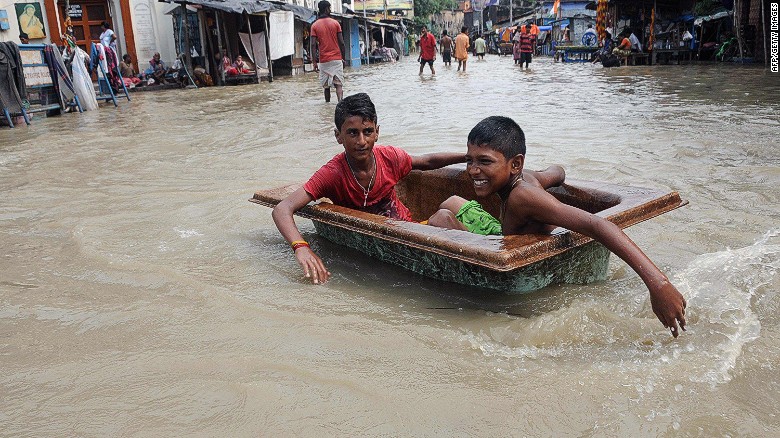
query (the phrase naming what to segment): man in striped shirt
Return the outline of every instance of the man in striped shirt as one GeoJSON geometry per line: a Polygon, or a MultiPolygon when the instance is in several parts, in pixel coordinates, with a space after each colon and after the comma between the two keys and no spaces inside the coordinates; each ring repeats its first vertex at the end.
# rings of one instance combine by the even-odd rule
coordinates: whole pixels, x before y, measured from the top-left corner
{"type": "Polygon", "coordinates": [[[530,32],[530,26],[522,26],[521,32],[519,40],[520,46],[520,63],[521,69],[524,62],[527,69],[532,59],[534,39],[530,32]]]}

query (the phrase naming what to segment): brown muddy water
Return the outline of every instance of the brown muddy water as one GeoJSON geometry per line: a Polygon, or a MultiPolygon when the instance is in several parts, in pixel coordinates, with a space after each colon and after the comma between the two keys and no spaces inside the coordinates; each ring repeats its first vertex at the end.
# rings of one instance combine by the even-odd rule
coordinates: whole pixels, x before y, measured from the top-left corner
{"type": "Polygon", "coordinates": [[[334,103],[325,105],[313,74],[252,86],[132,94],[133,101],[87,113],[33,120],[33,126],[0,131],[0,436],[777,436],[780,432],[780,202],[780,78],[761,69],[714,65],[605,68],[535,59],[529,72],[515,68],[510,58],[491,57],[460,74],[437,63],[437,76],[418,76],[414,61],[348,71],[346,93],[369,92],[378,107],[382,143],[402,146],[412,153],[463,150],[468,130],[485,115],[513,116],[527,132],[530,168],[562,163],[570,176],[679,191],[691,205],[628,229],[628,233],[671,278],[688,300],[688,331],[675,341],[652,314],[643,282],[620,260],[613,257],[607,282],[549,287],[530,295],[509,295],[430,280],[317,238],[310,221],[298,222],[334,275],[323,287],[307,284],[266,208],[246,202],[256,190],[303,180],[341,149],[331,134],[334,103]]]}

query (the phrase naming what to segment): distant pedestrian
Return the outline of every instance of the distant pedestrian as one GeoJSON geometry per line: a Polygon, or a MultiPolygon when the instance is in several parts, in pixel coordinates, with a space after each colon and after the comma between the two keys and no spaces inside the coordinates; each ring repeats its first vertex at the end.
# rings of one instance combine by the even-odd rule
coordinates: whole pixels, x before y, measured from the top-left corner
{"type": "Polygon", "coordinates": [[[521,32],[519,37],[520,53],[520,62],[521,68],[524,63],[527,70],[532,59],[534,39],[530,32],[530,26],[524,26],[521,32]]]}
{"type": "Polygon", "coordinates": [[[448,30],[443,30],[442,35],[440,42],[440,46],[442,55],[442,59],[445,66],[449,67],[451,64],[452,51],[454,46],[454,42],[452,38],[448,34],[448,30]]]}
{"type": "Polygon", "coordinates": [[[422,75],[424,67],[426,63],[430,66],[431,74],[435,76],[435,70],[433,66],[433,63],[435,59],[436,50],[436,40],[432,33],[428,32],[427,27],[423,25],[422,32],[419,42],[420,50],[420,55],[418,59],[420,63],[419,74],[422,75]]]}
{"type": "Polygon", "coordinates": [[[570,27],[571,26],[567,25],[566,26],[563,30],[563,42],[566,43],[570,43],[571,41],[570,31],[570,27]]]}
{"type": "Polygon", "coordinates": [[[456,37],[455,42],[455,56],[458,61],[458,71],[466,71],[466,67],[468,56],[468,50],[470,46],[470,39],[467,33],[468,27],[464,25],[461,29],[461,33],[456,37]]]}
{"type": "Polygon", "coordinates": [[[479,59],[484,60],[484,56],[486,52],[486,43],[482,36],[480,36],[474,41],[474,45],[475,53],[476,55],[479,59]]]}
{"type": "Polygon", "coordinates": [[[338,102],[343,99],[343,90],[344,74],[343,70],[344,60],[344,43],[341,26],[338,21],[330,17],[331,11],[331,5],[327,0],[323,0],[318,3],[318,18],[311,27],[311,53],[314,54],[315,69],[319,71],[319,80],[324,90],[325,101],[330,102],[331,95],[330,90],[331,85],[335,87],[338,102]]]}
{"type": "Polygon", "coordinates": [[[522,27],[518,26],[515,30],[515,32],[512,37],[513,49],[513,57],[515,65],[520,64],[521,56],[521,51],[520,38],[522,31],[522,27]]]}

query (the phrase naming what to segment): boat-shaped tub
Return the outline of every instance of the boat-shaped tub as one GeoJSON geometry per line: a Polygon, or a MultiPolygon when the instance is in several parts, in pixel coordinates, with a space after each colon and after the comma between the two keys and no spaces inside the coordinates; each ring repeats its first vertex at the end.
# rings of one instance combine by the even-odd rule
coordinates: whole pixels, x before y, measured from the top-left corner
{"type": "MultiPolygon", "coordinates": [[[[585,236],[560,228],[547,235],[482,236],[459,230],[449,230],[412,222],[400,221],[335,205],[323,199],[305,206],[295,214],[312,220],[318,233],[330,241],[356,249],[378,259],[397,265],[423,275],[447,281],[511,292],[528,292],[556,283],[584,284],[606,279],[610,252],[602,245],[585,236]]],[[[676,192],[666,192],[653,189],[589,181],[567,179],[565,184],[547,190],[559,200],[603,217],[624,228],[667,212],[686,204],[676,192]]],[[[454,194],[479,201],[487,211],[498,217],[499,197],[475,198],[471,180],[462,167],[452,166],[434,171],[413,171],[397,185],[397,193],[417,222],[426,220],[446,198],[454,194]]],[[[300,183],[268,190],[258,191],[250,201],[272,208],[298,188],[300,183]]]]}

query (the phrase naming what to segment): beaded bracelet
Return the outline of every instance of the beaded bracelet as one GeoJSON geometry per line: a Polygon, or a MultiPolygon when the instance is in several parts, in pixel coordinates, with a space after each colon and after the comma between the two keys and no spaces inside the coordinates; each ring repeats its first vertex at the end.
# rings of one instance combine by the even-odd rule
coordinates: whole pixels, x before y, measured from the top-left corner
{"type": "Polygon", "coordinates": [[[295,251],[299,248],[304,247],[310,247],[310,246],[306,241],[300,240],[299,241],[295,241],[291,242],[291,244],[293,251],[295,251]]]}

